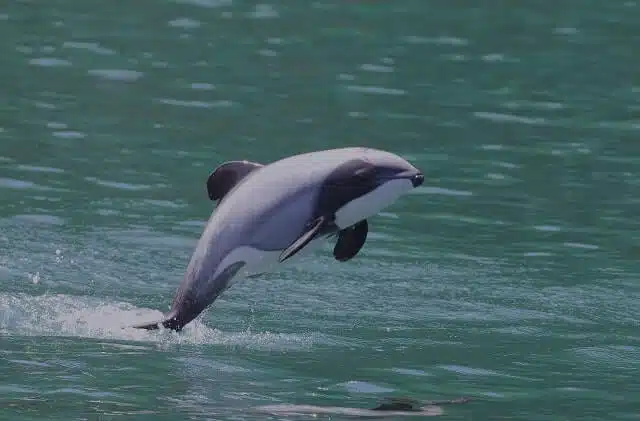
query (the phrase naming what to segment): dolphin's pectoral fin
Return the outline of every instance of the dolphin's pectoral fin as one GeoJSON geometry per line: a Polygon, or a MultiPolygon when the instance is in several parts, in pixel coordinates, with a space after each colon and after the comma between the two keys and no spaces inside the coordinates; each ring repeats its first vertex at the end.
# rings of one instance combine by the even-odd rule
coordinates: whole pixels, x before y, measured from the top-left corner
{"type": "Polygon", "coordinates": [[[207,192],[211,200],[220,200],[237,184],[250,173],[264,165],[258,163],[247,161],[230,161],[222,164],[215,169],[209,176],[207,182],[207,192]]]}
{"type": "Polygon", "coordinates": [[[279,261],[280,263],[291,257],[297,253],[318,235],[320,234],[322,230],[326,227],[328,218],[322,216],[313,221],[309,226],[307,230],[286,249],[280,254],[279,261]]]}
{"type": "Polygon", "coordinates": [[[340,231],[339,232],[338,240],[335,245],[333,252],[335,259],[342,262],[349,260],[355,256],[363,246],[366,240],[368,232],[368,221],[365,219],[357,223],[340,231]]]}

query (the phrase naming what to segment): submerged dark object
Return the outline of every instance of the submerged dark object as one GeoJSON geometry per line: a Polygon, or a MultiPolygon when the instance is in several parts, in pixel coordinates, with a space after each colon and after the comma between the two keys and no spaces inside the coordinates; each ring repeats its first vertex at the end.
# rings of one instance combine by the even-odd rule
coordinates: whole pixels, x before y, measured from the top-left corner
{"type": "Polygon", "coordinates": [[[441,405],[454,404],[459,404],[469,402],[471,398],[463,397],[449,400],[433,401],[419,401],[404,397],[388,397],[377,406],[371,409],[347,407],[288,404],[265,405],[253,408],[258,412],[279,416],[302,415],[316,416],[320,414],[331,415],[338,415],[346,417],[365,418],[382,418],[408,416],[414,417],[419,416],[438,416],[443,414],[443,410],[441,405]]]}
{"type": "Polygon", "coordinates": [[[421,403],[415,400],[407,398],[400,398],[387,398],[387,400],[381,403],[377,406],[370,409],[380,411],[421,411],[422,407],[421,403]]]}
{"type": "Polygon", "coordinates": [[[455,399],[447,400],[430,401],[422,402],[410,398],[402,397],[389,397],[377,406],[370,409],[377,411],[392,411],[419,412],[423,411],[425,406],[431,406],[451,404],[457,404],[466,403],[472,400],[468,397],[463,397],[455,399]]]}

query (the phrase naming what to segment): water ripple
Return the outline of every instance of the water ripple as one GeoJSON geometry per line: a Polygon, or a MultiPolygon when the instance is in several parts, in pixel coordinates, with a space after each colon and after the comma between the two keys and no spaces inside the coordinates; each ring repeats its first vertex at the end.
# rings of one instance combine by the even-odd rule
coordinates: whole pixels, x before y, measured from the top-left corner
{"type": "Polygon", "coordinates": [[[405,42],[412,44],[432,44],[452,46],[460,47],[469,45],[469,41],[463,38],[447,36],[430,37],[411,35],[409,36],[403,36],[402,39],[405,42]]]}
{"type": "Polygon", "coordinates": [[[91,52],[100,55],[114,55],[117,53],[113,50],[102,46],[96,42],[81,42],[65,41],[63,44],[63,48],[67,48],[83,50],[91,52]]]}
{"type": "Polygon", "coordinates": [[[66,171],[65,170],[58,168],[48,167],[36,166],[28,165],[24,165],[20,164],[22,165],[18,165],[14,168],[21,170],[32,172],[55,173],[63,173],[66,171]]]}
{"type": "Polygon", "coordinates": [[[86,137],[87,136],[84,132],[66,130],[64,131],[54,131],[50,134],[55,137],[65,139],[82,139],[86,137]]]}
{"type": "Polygon", "coordinates": [[[194,108],[207,108],[230,107],[236,104],[231,101],[227,100],[209,101],[210,102],[191,100],[180,100],[174,99],[162,98],[157,100],[157,102],[168,105],[174,106],[194,108]]]}
{"type": "Polygon", "coordinates": [[[208,83],[192,83],[189,85],[191,89],[198,90],[210,91],[215,89],[215,85],[208,83]]]}
{"type": "Polygon", "coordinates": [[[341,385],[348,391],[352,393],[370,393],[374,394],[385,393],[390,393],[394,391],[394,389],[376,385],[368,382],[352,380],[341,385]]]}
{"type": "Polygon", "coordinates": [[[108,80],[130,82],[136,81],[142,77],[143,73],[139,71],[130,70],[124,69],[92,69],[88,70],[88,74],[94,76],[102,78],[108,80]]]}
{"type": "Polygon", "coordinates": [[[512,114],[499,113],[489,112],[473,112],[473,116],[477,118],[499,123],[515,123],[531,125],[547,125],[548,121],[544,118],[534,117],[520,116],[512,114]]]}
{"type": "Polygon", "coordinates": [[[101,186],[113,188],[123,190],[137,191],[141,190],[145,190],[153,188],[155,186],[150,185],[129,183],[104,180],[93,177],[85,177],[85,180],[96,184],[101,186]]]}
{"type": "Polygon", "coordinates": [[[640,347],[634,346],[620,346],[611,345],[607,346],[597,346],[576,348],[572,350],[579,358],[587,360],[592,364],[601,364],[605,366],[613,366],[617,368],[622,368],[626,370],[637,366],[640,370],[640,347]]]}
{"type": "Polygon", "coordinates": [[[0,187],[12,189],[31,189],[44,190],[48,190],[48,187],[40,186],[33,182],[24,180],[20,180],[9,178],[0,177],[0,187]]]}
{"type": "Polygon", "coordinates": [[[394,68],[389,66],[381,65],[368,64],[364,64],[360,66],[361,70],[369,72],[380,73],[389,73],[394,72],[394,68]]]}
{"type": "Polygon", "coordinates": [[[254,6],[254,8],[249,14],[249,18],[260,19],[269,19],[278,18],[279,14],[273,5],[267,4],[258,4],[254,6]]]}
{"type": "Polygon", "coordinates": [[[69,61],[64,59],[56,58],[40,57],[42,58],[34,58],[29,60],[29,64],[32,65],[44,67],[65,67],[72,66],[72,63],[69,61]]]}
{"type": "Polygon", "coordinates": [[[65,219],[57,216],[51,215],[29,214],[23,214],[21,215],[17,215],[13,218],[18,221],[24,221],[32,223],[50,225],[64,225],[66,221],[65,219]]]}
{"type": "Polygon", "coordinates": [[[412,194],[438,195],[453,196],[463,196],[461,197],[469,196],[473,196],[473,192],[469,191],[449,189],[440,187],[428,187],[422,186],[413,190],[412,194]]]}
{"type": "Polygon", "coordinates": [[[370,94],[382,95],[386,95],[397,96],[406,95],[406,91],[401,89],[388,88],[377,86],[350,85],[347,85],[347,90],[354,92],[370,94]]]}
{"type": "Polygon", "coordinates": [[[176,27],[184,29],[193,29],[197,28],[201,26],[201,22],[197,20],[189,18],[181,17],[183,18],[178,18],[170,20],[167,24],[172,27],[176,27]]]}

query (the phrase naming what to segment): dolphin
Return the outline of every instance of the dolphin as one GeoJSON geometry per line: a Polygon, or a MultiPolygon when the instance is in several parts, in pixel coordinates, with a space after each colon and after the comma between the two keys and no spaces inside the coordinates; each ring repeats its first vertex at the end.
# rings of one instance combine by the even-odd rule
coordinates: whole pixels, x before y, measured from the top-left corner
{"type": "Polygon", "coordinates": [[[375,407],[371,408],[360,408],[310,405],[284,404],[276,404],[259,406],[253,408],[253,412],[279,416],[288,415],[315,415],[319,414],[334,415],[341,415],[353,417],[370,418],[378,417],[423,416],[435,416],[442,415],[444,411],[441,405],[447,405],[462,404],[470,402],[471,398],[467,397],[463,397],[455,399],[445,400],[427,401],[423,402],[409,398],[399,397],[389,397],[375,407]]]}
{"type": "Polygon", "coordinates": [[[401,196],[424,182],[424,174],[400,156],[381,150],[362,147],[348,147],[294,155],[265,165],[248,161],[231,161],[221,164],[209,175],[206,185],[209,198],[217,203],[199,240],[169,310],[161,320],[132,326],[136,328],[151,330],[163,328],[180,331],[238,279],[257,276],[282,263],[290,262],[314,249],[328,239],[337,238],[333,251],[334,258],[342,263],[352,259],[364,245],[368,231],[367,219],[392,204],[401,196]]]}

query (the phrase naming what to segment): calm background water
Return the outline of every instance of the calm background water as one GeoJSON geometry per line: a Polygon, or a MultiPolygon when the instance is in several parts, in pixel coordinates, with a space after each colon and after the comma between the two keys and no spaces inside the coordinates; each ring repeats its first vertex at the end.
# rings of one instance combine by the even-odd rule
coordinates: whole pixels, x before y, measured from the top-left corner
{"type": "Polygon", "coordinates": [[[236,0],[5,1],[0,11],[0,420],[90,420],[265,419],[249,411],[256,404],[289,403],[368,407],[387,394],[426,399],[472,396],[476,402],[446,409],[442,418],[453,420],[640,420],[640,287],[638,281],[640,194],[640,5],[633,1],[481,2],[406,0],[388,1],[286,1],[260,4],[236,0]],[[181,334],[144,332],[120,327],[166,312],[212,206],[205,193],[206,175],[224,160],[248,159],[266,163],[291,154],[352,145],[379,147],[401,154],[426,172],[426,184],[370,221],[371,232],[365,248],[353,261],[341,264],[332,259],[329,246],[292,268],[234,285],[204,315],[181,334]]]}

